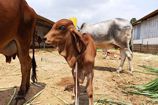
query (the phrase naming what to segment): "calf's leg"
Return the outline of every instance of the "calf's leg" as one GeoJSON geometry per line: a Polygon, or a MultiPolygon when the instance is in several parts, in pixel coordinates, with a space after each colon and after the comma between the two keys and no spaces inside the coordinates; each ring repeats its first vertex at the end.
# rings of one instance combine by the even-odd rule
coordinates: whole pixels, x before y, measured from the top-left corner
{"type": "Polygon", "coordinates": [[[93,105],[93,75],[94,75],[92,71],[91,73],[87,75],[87,80],[86,89],[89,100],[89,105],[93,105]]]}
{"type": "Polygon", "coordinates": [[[73,91],[75,95],[75,105],[79,105],[79,101],[80,89],[78,78],[76,76],[76,71],[72,70],[72,73],[74,82],[74,86],[73,91]],[[76,83],[76,77],[77,79],[77,85],[76,83]],[[76,93],[76,88],[77,90],[77,94],[76,93]],[[77,100],[76,97],[76,95],[77,96],[77,100]],[[77,89],[76,87],[77,86],[77,89]]]}

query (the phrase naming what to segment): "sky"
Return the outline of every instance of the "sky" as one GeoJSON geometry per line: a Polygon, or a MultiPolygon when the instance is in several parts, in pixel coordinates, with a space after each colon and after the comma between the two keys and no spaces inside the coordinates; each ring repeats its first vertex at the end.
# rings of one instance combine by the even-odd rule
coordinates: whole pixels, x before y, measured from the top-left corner
{"type": "Polygon", "coordinates": [[[86,23],[93,24],[98,22],[103,21],[114,18],[124,18],[129,20],[132,18],[134,18],[139,19],[153,11],[157,9],[158,9],[158,0],[27,0],[28,4],[40,15],[49,19],[53,21],[57,21],[63,18],[65,18],[76,17],[78,20],[78,26],[85,22],[86,23]]]}

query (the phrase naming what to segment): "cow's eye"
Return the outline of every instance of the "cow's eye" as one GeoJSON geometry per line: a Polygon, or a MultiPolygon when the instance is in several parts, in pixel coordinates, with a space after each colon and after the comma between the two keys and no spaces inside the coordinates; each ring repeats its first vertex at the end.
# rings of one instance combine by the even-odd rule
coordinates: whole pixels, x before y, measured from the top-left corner
{"type": "Polygon", "coordinates": [[[65,26],[61,26],[57,29],[61,30],[65,30],[67,28],[65,26]]]}

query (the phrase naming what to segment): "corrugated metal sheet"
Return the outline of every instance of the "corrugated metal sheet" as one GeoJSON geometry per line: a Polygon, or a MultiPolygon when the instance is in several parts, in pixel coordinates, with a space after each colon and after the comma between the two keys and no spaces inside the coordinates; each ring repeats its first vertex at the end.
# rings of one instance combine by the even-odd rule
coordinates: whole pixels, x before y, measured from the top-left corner
{"type": "Polygon", "coordinates": [[[157,15],[158,15],[158,9],[154,11],[145,16],[133,23],[133,27],[134,26],[141,23],[142,22],[148,19],[157,15]]]}
{"type": "Polygon", "coordinates": [[[153,45],[157,45],[158,43],[158,37],[156,38],[150,38],[144,39],[134,40],[133,43],[136,44],[140,44],[147,45],[145,44],[153,45]]]}
{"type": "Polygon", "coordinates": [[[154,43],[158,44],[158,38],[157,40],[158,36],[158,15],[155,16],[150,18],[146,20],[141,23],[134,26],[134,34],[133,32],[134,36],[134,38],[135,42],[134,40],[135,43],[140,42],[138,43],[143,42],[140,40],[148,40],[148,42],[152,44],[152,43],[156,44],[154,43]],[[156,40],[152,40],[155,38],[156,38],[156,40]],[[141,41],[138,41],[139,40],[141,41]]]}

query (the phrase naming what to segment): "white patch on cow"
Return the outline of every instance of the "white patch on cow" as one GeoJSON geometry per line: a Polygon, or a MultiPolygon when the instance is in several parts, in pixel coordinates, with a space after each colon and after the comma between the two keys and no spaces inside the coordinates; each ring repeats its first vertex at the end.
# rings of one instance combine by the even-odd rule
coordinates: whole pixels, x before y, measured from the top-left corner
{"type": "Polygon", "coordinates": [[[101,41],[95,41],[96,47],[99,48],[104,48],[102,49],[107,48],[113,48],[115,46],[113,45],[115,41],[113,40],[107,40],[109,41],[105,41],[99,42],[101,41]]]}
{"type": "Polygon", "coordinates": [[[132,29],[132,26],[129,21],[125,20],[120,21],[122,20],[117,18],[115,19],[114,20],[117,25],[118,23],[121,29],[125,28],[128,29],[126,28],[132,29]]]}
{"type": "Polygon", "coordinates": [[[99,38],[103,38],[106,37],[107,33],[108,33],[111,22],[112,21],[107,21],[106,23],[102,22],[104,23],[94,24],[92,25],[86,24],[81,31],[83,33],[90,33],[93,37],[95,41],[100,41],[101,39],[99,38]]]}

